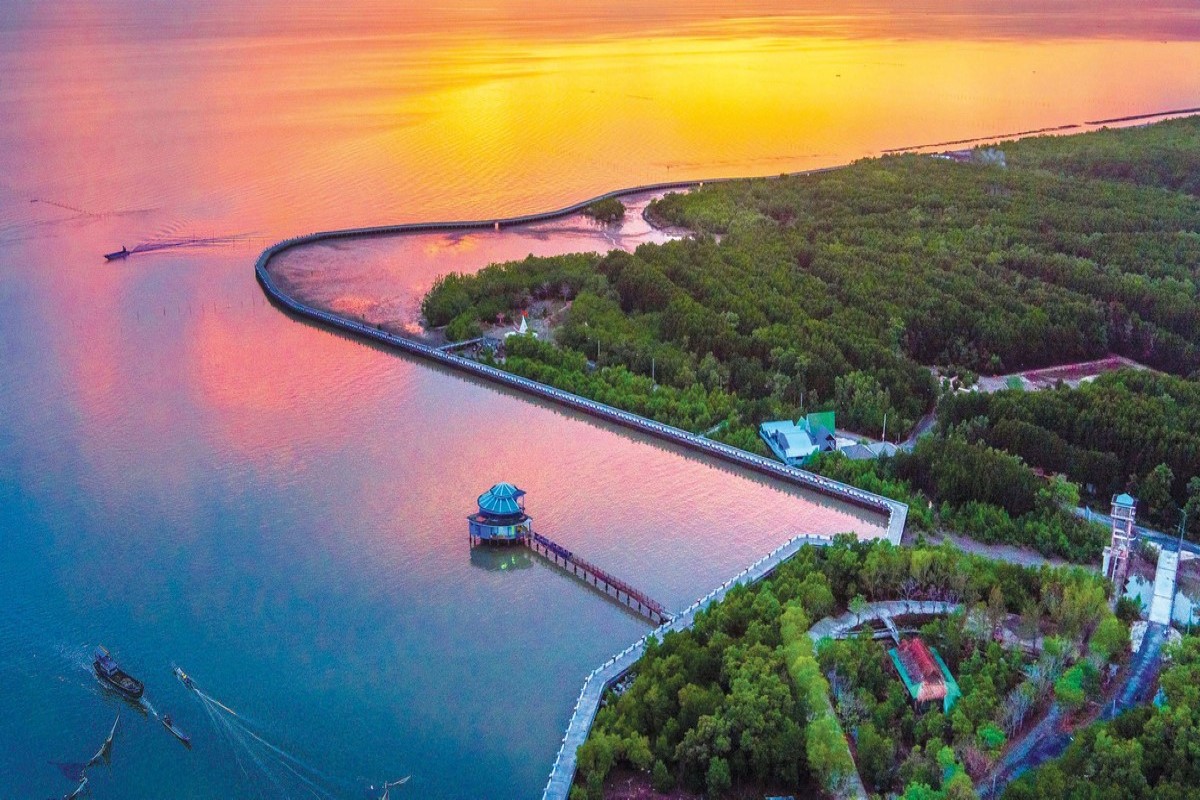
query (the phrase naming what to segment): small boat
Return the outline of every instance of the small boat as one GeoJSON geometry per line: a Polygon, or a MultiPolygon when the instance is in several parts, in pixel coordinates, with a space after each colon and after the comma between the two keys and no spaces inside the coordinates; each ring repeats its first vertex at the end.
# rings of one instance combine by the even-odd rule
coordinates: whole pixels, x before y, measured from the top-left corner
{"type": "Polygon", "coordinates": [[[382,787],[384,791],[383,795],[378,800],[390,800],[390,789],[397,786],[401,786],[407,783],[411,779],[411,775],[391,782],[385,782],[382,787]]]}
{"type": "Polygon", "coordinates": [[[108,686],[130,699],[138,700],[142,697],[144,690],[144,684],[121,670],[109,653],[104,647],[98,647],[95,652],[93,666],[98,677],[108,686]]]}
{"type": "Polygon", "coordinates": [[[196,690],[194,682],[182,669],[177,666],[173,670],[175,675],[179,678],[184,685],[190,689],[196,690]]]}
{"type": "Polygon", "coordinates": [[[190,747],[191,743],[191,738],[174,724],[169,714],[164,714],[161,719],[164,726],[176,737],[184,744],[190,747]]]}
{"type": "Polygon", "coordinates": [[[109,261],[126,258],[130,253],[130,252],[123,244],[121,250],[105,254],[104,258],[109,261]]]}

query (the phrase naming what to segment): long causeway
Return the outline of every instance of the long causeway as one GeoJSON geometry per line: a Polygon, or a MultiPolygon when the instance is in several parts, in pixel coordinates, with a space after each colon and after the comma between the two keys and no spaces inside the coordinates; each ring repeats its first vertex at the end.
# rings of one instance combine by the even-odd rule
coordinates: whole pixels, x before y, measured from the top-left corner
{"type": "MultiPolygon", "coordinates": [[[[577,213],[598,200],[652,191],[694,188],[704,182],[689,181],[644,186],[612,192],[551,212],[493,220],[406,224],[315,233],[278,242],[265,250],[255,263],[256,276],[268,297],[295,314],[399,350],[668,441],[779,480],[884,515],[888,521],[886,538],[895,546],[901,543],[908,509],[906,504],[665,424],[468,359],[370,325],[325,311],[293,298],[278,287],[268,268],[271,259],[289,249],[319,242],[423,232],[463,229],[499,228],[551,220],[577,213]]],[[[586,739],[605,689],[627,672],[644,651],[649,636],[661,638],[667,631],[688,629],[699,612],[723,598],[733,586],[757,582],[806,544],[828,545],[828,538],[802,535],[782,545],[593,671],[584,682],[543,795],[543,800],[566,800],[576,771],[576,750],[586,739]]]]}

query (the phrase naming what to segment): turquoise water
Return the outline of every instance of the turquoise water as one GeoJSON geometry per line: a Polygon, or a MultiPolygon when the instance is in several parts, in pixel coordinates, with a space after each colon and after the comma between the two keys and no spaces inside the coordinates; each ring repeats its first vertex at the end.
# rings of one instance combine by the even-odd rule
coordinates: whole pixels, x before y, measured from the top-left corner
{"type": "MultiPolygon", "coordinates": [[[[524,798],[539,794],[584,675],[647,630],[645,623],[526,553],[469,550],[464,519],[478,494],[499,479],[524,487],[536,528],[677,609],[795,533],[878,532],[881,520],[291,319],[265,302],[251,271],[256,254],[270,241],[307,230],[426,218],[487,216],[542,209],[634,182],[834,164],[878,146],[874,120],[827,109],[845,147],[818,154],[804,141],[758,140],[736,125],[711,134],[654,116],[662,105],[626,96],[619,107],[632,115],[614,127],[542,125],[529,143],[495,134],[534,119],[515,99],[546,91],[545,109],[573,108],[572,83],[514,58],[544,35],[539,60],[570,44],[571,15],[556,12],[549,33],[534,18],[506,20],[504,48],[479,33],[480,21],[422,11],[412,34],[343,24],[352,15],[254,6],[254,17],[237,18],[234,4],[176,13],[159,3],[59,3],[5,8],[0,21],[0,515],[0,799],[60,797],[75,787],[52,762],[86,762],[120,713],[111,762],[89,772],[91,798],[378,797],[381,781],[413,776],[393,798],[524,798]],[[147,685],[144,709],[106,693],[89,672],[89,652],[100,643],[147,685]],[[121,247],[210,237],[222,244],[163,249],[106,265],[100,254],[121,247]],[[186,690],[170,673],[176,663],[236,716],[186,690]],[[156,720],[165,711],[194,739],[187,751],[156,720]]],[[[439,269],[480,267],[492,253],[483,237],[465,237],[447,262],[445,240],[401,252],[415,259],[410,282],[394,289],[403,307],[439,269]]],[[[1136,107],[1109,93],[1072,95],[1096,117],[1182,105],[1188,91],[1147,69],[1149,92],[1136,107]]],[[[685,22],[699,32],[688,49],[714,43],[713,22],[739,12],[704,8],[683,22],[669,9],[646,17],[658,35],[685,22]]],[[[587,18],[617,38],[580,47],[609,74],[603,53],[640,24],[599,4],[587,18]]],[[[910,124],[903,135],[927,141],[993,132],[994,118],[961,115],[951,127],[910,124]]],[[[387,244],[364,253],[373,279],[395,281],[396,248],[387,244]]],[[[792,130],[774,119],[777,95],[747,93],[763,130],[792,130]]],[[[731,51],[751,58],[765,20],[757,20],[731,51]]],[[[862,59],[863,48],[824,46],[825,58],[862,59]]],[[[1178,69],[1179,40],[1163,51],[1164,77],[1178,69]]],[[[1018,127],[1064,121],[1038,107],[1018,127]]],[[[934,90],[907,101],[936,108],[944,97],[934,90]]],[[[672,83],[639,89],[677,93],[672,83]]]]}
{"type": "Polygon", "coordinates": [[[424,797],[530,796],[543,782],[581,679],[596,664],[646,631],[645,623],[523,552],[470,551],[464,522],[476,495],[497,479],[512,479],[527,490],[537,527],[673,607],[681,607],[763,551],[801,530],[872,529],[873,519],[762,483],[658,445],[294,321],[263,302],[251,275],[252,247],[157,255],[110,268],[94,256],[115,234],[99,225],[8,244],[0,308],[7,321],[0,385],[0,675],[6,683],[0,732],[0,797],[45,797],[71,788],[48,762],[87,760],[118,710],[123,717],[111,766],[91,773],[96,798],[310,796],[272,751],[215,717],[170,674],[178,663],[210,694],[249,719],[254,733],[330,778],[301,773],[338,797],[359,797],[370,783],[412,774],[407,790],[424,797]],[[194,736],[187,752],[153,719],[105,692],[89,673],[89,650],[100,642],[147,685],[147,700],[194,736]]]}

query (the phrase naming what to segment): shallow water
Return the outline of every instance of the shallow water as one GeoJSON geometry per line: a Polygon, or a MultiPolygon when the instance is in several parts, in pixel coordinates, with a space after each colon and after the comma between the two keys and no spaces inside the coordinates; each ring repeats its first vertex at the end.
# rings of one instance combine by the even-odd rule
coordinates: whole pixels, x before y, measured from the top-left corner
{"type": "Polygon", "coordinates": [[[452,272],[469,273],[483,265],[523,259],[528,256],[548,256],[582,252],[605,252],[616,249],[633,250],[642,244],[661,243],[686,234],[682,231],[656,228],[643,215],[651,200],[664,194],[660,191],[624,196],[625,218],[613,224],[599,224],[582,213],[541,222],[504,227],[393,235],[325,241],[286,250],[267,265],[278,286],[291,297],[343,316],[419,337],[426,333],[420,311],[420,303],[438,277],[452,272]]]}
{"type": "MultiPolygon", "coordinates": [[[[447,9],[363,2],[341,5],[214,2],[193,7],[109,0],[100,3],[6,4],[0,18],[0,555],[0,798],[60,796],[74,788],[51,762],[86,762],[121,711],[111,765],[89,772],[93,798],[312,797],[310,782],[340,798],[368,797],[367,786],[412,774],[399,797],[528,797],[539,793],[583,675],[646,630],[644,623],[525,553],[468,550],[463,520],[478,493],[501,478],[525,487],[537,527],[673,607],[684,605],[792,533],[878,530],[878,521],[571,414],[293,320],[265,302],[252,274],[253,259],[269,241],[310,230],[421,219],[487,217],[555,207],[616,186],[679,178],[774,172],[833,164],[884,149],[1200,104],[1196,11],[1192,6],[1065,5],[1052,14],[975,7],[922,15],[875,3],[827,12],[786,4],[641,3],[637,14],[594,2],[447,9]],[[100,642],[147,685],[148,702],[194,736],[188,752],[152,717],[104,693],[88,671],[88,652],[100,642]],[[127,245],[216,237],[228,242],[158,250],[106,265],[99,254],[127,245]],[[176,662],[248,725],[220,716],[170,675],[176,662]]],[[[406,306],[440,269],[481,267],[465,248],[412,274],[394,267],[392,244],[362,250],[362,264],[411,281],[406,306]]],[[[543,240],[506,240],[475,252],[534,252],[543,240]]]]}

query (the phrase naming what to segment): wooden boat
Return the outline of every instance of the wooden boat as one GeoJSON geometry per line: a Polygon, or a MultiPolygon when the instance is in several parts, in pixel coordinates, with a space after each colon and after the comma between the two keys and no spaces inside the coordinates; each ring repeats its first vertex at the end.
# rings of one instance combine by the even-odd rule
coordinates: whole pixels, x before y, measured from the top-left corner
{"type": "Polygon", "coordinates": [[[132,700],[138,700],[142,697],[144,690],[144,684],[121,670],[104,647],[98,647],[95,652],[93,666],[97,675],[106,685],[132,700]]]}
{"type": "Polygon", "coordinates": [[[164,726],[185,745],[190,747],[191,743],[191,738],[174,724],[169,714],[164,714],[161,719],[164,726]]]}
{"type": "Polygon", "coordinates": [[[123,244],[121,250],[105,254],[104,258],[109,261],[126,258],[130,253],[130,252],[123,244]]]}

